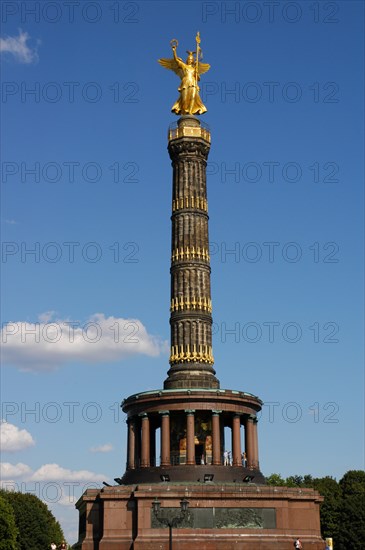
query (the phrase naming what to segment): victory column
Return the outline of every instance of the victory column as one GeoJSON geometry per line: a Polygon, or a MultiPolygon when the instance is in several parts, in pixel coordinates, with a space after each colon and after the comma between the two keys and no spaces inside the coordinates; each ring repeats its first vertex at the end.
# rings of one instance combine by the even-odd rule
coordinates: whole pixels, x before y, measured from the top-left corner
{"type": "Polygon", "coordinates": [[[169,127],[168,150],[173,166],[170,321],[171,331],[170,368],[162,389],[137,393],[122,401],[122,409],[126,413],[128,430],[126,471],[123,476],[115,478],[117,485],[87,490],[76,504],[80,514],[79,539],[74,550],[168,550],[173,546],[175,550],[227,550],[233,547],[237,550],[291,549],[296,536],[300,536],[306,549],[322,550],[324,546],[320,534],[319,505],[323,498],[314,490],[268,487],[259,467],[257,417],[263,402],[257,397],[244,391],[221,389],[213,367],[212,334],[212,303],[211,299],[206,168],[211,140],[209,128],[196,117],[207,111],[199,95],[199,77],[211,68],[201,60],[200,36],[198,32],[195,51],[188,50],[186,62],[177,56],[177,40],[171,40],[173,58],[158,60],[162,66],[175,72],[180,78],[179,97],[171,109],[180,119],[169,127]],[[225,459],[228,443],[224,436],[230,431],[232,463],[228,465],[225,459]],[[161,446],[157,450],[158,433],[161,446]]]}

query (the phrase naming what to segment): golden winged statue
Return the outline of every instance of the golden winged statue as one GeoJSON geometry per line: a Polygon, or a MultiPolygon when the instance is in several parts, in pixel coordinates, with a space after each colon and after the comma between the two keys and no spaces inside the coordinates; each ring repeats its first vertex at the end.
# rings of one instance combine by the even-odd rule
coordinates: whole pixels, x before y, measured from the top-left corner
{"type": "Polygon", "coordinates": [[[176,49],[179,43],[175,39],[170,42],[173,52],[173,59],[162,58],[157,61],[165,68],[174,71],[180,77],[181,81],[179,88],[180,96],[171,109],[176,115],[197,114],[201,115],[207,111],[199,95],[200,90],[198,83],[200,79],[200,75],[211,69],[209,64],[200,62],[201,57],[200,40],[200,36],[198,31],[196,38],[196,51],[187,51],[188,55],[186,62],[176,55],[176,49]],[[194,54],[196,54],[196,58],[194,60],[194,54]]]}

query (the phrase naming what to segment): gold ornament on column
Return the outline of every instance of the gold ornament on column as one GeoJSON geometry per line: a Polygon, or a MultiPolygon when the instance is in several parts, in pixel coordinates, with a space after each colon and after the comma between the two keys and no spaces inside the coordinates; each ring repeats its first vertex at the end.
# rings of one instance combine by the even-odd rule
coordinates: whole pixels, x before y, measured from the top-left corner
{"type": "Polygon", "coordinates": [[[170,44],[173,52],[173,59],[162,58],[157,61],[165,68],[173,71],[180,77],[181,81],[179,88],[180,96],[171,109],[176,115],[184,115],[188,114],[192,115],[197,114],[201,115],[208,110],[203,103],[199,95],[200,89],[198,83],[200,79],[200,75],[206,72],[210,69],[210,65],[206,63],[201,63],[202,55],[202,51],[200,48],[200,33],[198,32],[196,36],[196,51],[187,50],[188,56],[186,62],[176,55],[176,50],[179,42],[175,39],[171,40],[170,44]]]}

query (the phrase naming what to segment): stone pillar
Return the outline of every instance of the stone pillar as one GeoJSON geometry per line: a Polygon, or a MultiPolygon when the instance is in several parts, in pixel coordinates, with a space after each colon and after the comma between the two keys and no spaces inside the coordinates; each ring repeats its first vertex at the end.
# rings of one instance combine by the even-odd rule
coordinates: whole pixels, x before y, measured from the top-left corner
{"type": "Polygon", "coordinates": [[[253,437],[253,416],[249,416],[246,420],[245,427],[245,447],[247,458],[247,467],[249,468],[253,468],[254,455],[254,451],[253,444],[254,446],[253,437]]]}
{"type": "Polygon", "coordinates": [[[147,414],[142,414],[142,421],[141,432],[142,436],[141,449],[141,467],[150,467],[150,423],[147,414]]]}
{"type": "Polygon", "coordinates": [[[156,466],[156,427],[150,425],[150,466],[156,466]]]}
{"type": "Polygon", "coordinates": [[[195,465],[195,423],[194,410],[186,410],[187,418],[186,417],[187,422],[186,437],[186,465],[195,465]]]}
{"type": "Polygon", "coordinates": [[[233,466],[239,466],[242,464],[241,455],[241,450],[240,427],[240,416],[234,414],[232,424],[232,452],[233,466]]]}
{"type": "Polygon", "coordinates": [[[170,466],[171,463],[170,458],[170,417],[168,411],[163,411],[159,413],[162,415],[161,424],[161,432],[160,436],[161,446],[161,466],[170,466]]]}
{"type": "Polygon", "coordinates": [[[136,444],[136,437],[135,431],[136,427],[135,424],[135,420],[132,418],[128,420],[128,462],[127,469],[135,469],[136,444]]]}
{"type": "Polygon", "coordinates": [[[126,463],[126,470],[130,469],[129,466],[130,445],[129,423],[130,419],[127,418],[126,420],[127,426],[127,444],[126,463]]]}
{"type": "Polygon", "coordinates": [[[256,416],[253,421],[253,468],[255,469],[259,469],[259,462],[258,443],[258,436],[257,427],[258,421],[256,416]]]}
{"type": "Polygon", "coordinates": [[[219,382],[215,375],[212,347],[212,310],[210,280],[210,267],[206,170],[208,156],[210,148],[210,131],[203,126],[198,117],[183,114],[177,121],[177,127],[169,132],[168,149],[173,168],[171,267],[171,297],[170,310],[171,342],[170,369],[164,384],[164,389],[179,388],[219,388],[219,382]]]}
{"type": "Polygon", "coordinates": [[[212,459],[213,465],[221,465],[221,447],[220,426],[220,417],[219,415],[221,411],[217,411],[213,410],[212,413],[212,459]]]}

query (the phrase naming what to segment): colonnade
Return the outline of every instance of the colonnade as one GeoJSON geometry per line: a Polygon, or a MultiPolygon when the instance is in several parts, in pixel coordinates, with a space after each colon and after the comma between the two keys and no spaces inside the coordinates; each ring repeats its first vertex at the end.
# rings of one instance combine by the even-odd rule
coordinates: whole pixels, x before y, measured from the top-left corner
{"type": "MultiPolygon", "coordinates": [[[[160,466],[172,466],[171,445],[171,431],[173,420],[169,411],[160,411],[156,413],[142,413],[137,416],[128,418],[128,436],[127,469],[144,468],[155,466],[156,444],[156,428],[161,428],[160,443],[160,466]]],[[[257,415],[250,415],[224,412],[224,418],[221,411],[211,410],[212,459],[211,464],[215,466],[223,465],[223,453],[224,439],[221,432],[227,426],[231,428],[232,450],[232,466],[242,466],[242,451],[246,453],[247,468],[255,470],[259,469],[258,437],[257,430],[257,415]],[[244,426],[244,450],[241,444],[241,426],[244,426]]],[[[184,465],[196,465],[195,446],[195,421],[200,412],[190,409],[180,411],[170,411],[174,414],[185,414],[186,430],[186,453],[184,465]]]]}

